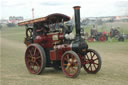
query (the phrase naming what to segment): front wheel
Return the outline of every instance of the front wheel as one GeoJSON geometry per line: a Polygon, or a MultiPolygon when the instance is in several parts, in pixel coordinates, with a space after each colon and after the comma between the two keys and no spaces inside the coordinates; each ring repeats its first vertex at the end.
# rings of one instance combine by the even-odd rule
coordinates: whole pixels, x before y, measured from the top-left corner
{"type": "Polygon", "coordinates": [[[85,71],[89,73],[95,74],[96,73],[100,70],[102,62],[101,63],[101,58],[99,54],[94,50],[92,49],[88,49],[86,55],[84,55],[84,60],[85,64],[83,66],[85,71]]]}
{"type": "Polygon", "coordinates": [[[67,53],[66,51],[62,57],[61,62],[61,64],[62,70],[67,77],[74,78],[78,76],[80,72],[81,67],[81,63],[78,55],[73,51],[67,51],[67,53]]]}

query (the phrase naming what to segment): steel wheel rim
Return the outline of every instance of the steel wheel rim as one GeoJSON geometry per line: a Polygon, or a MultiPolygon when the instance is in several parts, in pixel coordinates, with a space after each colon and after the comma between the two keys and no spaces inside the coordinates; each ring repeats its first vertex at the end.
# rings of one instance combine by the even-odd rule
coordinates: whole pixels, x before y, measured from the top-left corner
{"type": "Polygon", "coordinates": [[[62,63],[62,68],[66,75],[68,75],[70,77],[74,76],[78,71],[79,70],[78,63],[78,62],[74,55],[73,55],[69,53],[67,53],[67,54],[63,56],[62,63]],[[75,67],[75,68],[74,69],[74,67],[75,67]]]}
{"type": "Polygon", "coordinates": [[[33,74],[36,74],[40,72],[42,68],[42,54],[41,56],[40,51],[37,47],[33,46],[29,46],[31,47],[28,47],[25,55],[25,61],[27,68],[29,71],[30,72],[33,74]]]}

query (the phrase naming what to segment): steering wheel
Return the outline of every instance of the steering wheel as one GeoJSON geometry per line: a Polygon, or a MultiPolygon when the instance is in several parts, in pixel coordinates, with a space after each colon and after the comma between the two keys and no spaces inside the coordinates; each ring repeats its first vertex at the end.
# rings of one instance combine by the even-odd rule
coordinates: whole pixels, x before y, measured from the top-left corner
{"type": "Polygon", "coordinates": [[[27,28],[26,31],[26,36],[27,40],[28,40],[32,39],[33,33],[33,29],[31,28],[27,28]]]}

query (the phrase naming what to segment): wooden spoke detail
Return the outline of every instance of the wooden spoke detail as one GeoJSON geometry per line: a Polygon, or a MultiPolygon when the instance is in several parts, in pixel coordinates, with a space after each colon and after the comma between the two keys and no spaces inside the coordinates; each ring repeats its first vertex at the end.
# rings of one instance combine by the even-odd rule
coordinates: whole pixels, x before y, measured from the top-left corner
{"type": "Polygon", "coordinates": [[[65,53],[64,54],[62,57],[61,62],[61,66],[62,70],[67,77],[72,77],[73,78],[78,76],[80,72],[81,67],[81,63],[79,58],[77,54],[75,52],[71,51],[68,51],[65,53]]]}
{"type": "Polygon", "coordinates": [[[86,72],[87,71],[89,73],[96,73],[100,70],[101,66],[101,62],[102,64],[101,59],[101,58],[99,54],[94,50],[92,49],[88,49],[86,55],[84,57],[86,58],[84,59],[85,63],[84,62],[83,66],[86,72]]]}

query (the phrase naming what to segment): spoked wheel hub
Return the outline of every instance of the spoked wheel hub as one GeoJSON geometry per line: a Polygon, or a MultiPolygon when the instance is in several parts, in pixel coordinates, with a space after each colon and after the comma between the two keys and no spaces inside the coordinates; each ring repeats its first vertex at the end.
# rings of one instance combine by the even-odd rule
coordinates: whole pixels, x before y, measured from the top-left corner
{"type": "Polygon", "coordinates": [[[32,57],[32,62],[35,63],[36,63],[36,58],[34,57],[32,57]]]}
{"type": "Polygon", "coordinates": [[[67,77],[73,77],[71,78],[76,77],[78,76],[80,72],[81,64],[80,60],[78,56],[75,52],[71,51],[68,51],[65,53],[64,54],[61,61],[61,66],[64,73],[67,77]]]}

